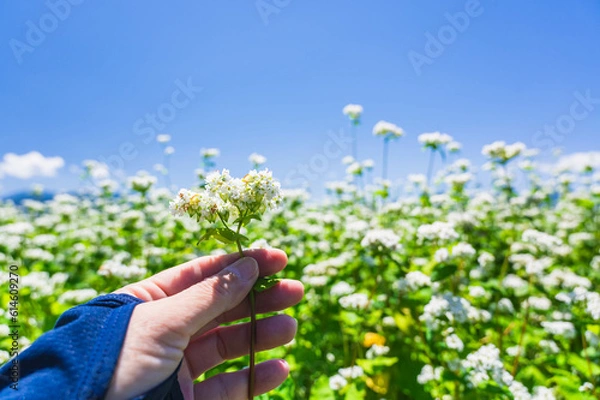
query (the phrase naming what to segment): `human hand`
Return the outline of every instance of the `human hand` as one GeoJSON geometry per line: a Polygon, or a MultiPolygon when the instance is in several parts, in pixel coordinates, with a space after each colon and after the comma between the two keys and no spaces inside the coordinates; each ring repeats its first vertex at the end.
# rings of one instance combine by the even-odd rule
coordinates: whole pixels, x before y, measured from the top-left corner
{"type": "MultiPolygon", "coordinates": [[[[194,380],[204,372],[226,360],[240,357],[249,353],[250,324],[246,323],[223,327],[219,325],[250,316],[250,308],[246,298],[258,276],[272,275],[283,269],[288,261],[285,253],[279,250],[246,250],[243,260],[236,254],[202,257],[164,271],[140,282],[126,286],[114,293],[129,294],[146,302],[135,306],[120,355],[107,395],[108,399],[123,399],[138,396],[152,389],[171,375],[183,359],[178,375],[178,380],[185,399],[247,399],[248,370],[216,375],[194,385],[194,380]]],[[[296,332],[297,322],[287,315],[277,315],[257,321],[257,350],[265,350],[285,344],[292,340],[296,332]]],[[[257,313],[279,311],[297,304],[303,296],[303,284],[294,280],[283,280],[274,287],[256,296],[257,313]]],[[[256,378],[255,395],[262,394],[280,385],[288,375],[289,367],[284,360],[271,360],[256,365],[256,378]]]]}

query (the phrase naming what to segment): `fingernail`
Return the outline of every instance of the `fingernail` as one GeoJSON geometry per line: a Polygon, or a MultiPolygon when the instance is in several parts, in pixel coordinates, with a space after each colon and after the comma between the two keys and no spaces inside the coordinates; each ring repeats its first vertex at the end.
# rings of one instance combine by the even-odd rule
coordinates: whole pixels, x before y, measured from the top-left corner
{"type": "Polygon", "coordinates": [[[236,269],[238,274],[243,281],[247,281],[256,280],[258,273],[258,265],[255,259],[250,257],[244,257],[234,263],[231,267],[236,269]]]}

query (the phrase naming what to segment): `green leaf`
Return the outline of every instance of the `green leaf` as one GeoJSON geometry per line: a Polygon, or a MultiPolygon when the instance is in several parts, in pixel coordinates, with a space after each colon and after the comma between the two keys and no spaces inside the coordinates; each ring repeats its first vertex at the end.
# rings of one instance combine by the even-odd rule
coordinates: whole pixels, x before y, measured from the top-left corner
{"type": "Polygon", "coordinates": [[[201,242],[210,238],[216,233],[216,229],[214,228],[209,228],[199,239],[197,243],[197,245],[201,242]]]}
{"type": "Polygon", "coordinates": [[[228,244],[237,242],[238,240],[243,243],[249,241],[247,237],[243,235],[233,231],[227,228],[217,228],[216,231],[215,237],[220,240],[224,243],[228,244]]]}
{"type": "Polygon", "coordinates": [[[329,386],[329,380],[325,375],[321,375],[315,382],[312,388],[310,396],[310,400],[335,400],[335,395],[333,391],[329,386]]]}
{"type": "Polygon", "coordinates": [[[589,376],[590,370],[592,375],[596,375],[600,374],[600,367],[591,361],[588,365],[588,361],[586,359],[574,353],[570,353],[568,356],[568,361],[569,365],[573,367],[584,376],[589,376]]]}
{"type": "Polygon", "coordinates": [[[275,278],[271,277],[260,277],[256,282],[253,288],[256,292],[262,292],[274,286],[279,282],[280,282],[280,279],[275,278]]]}
{"type": "Polygon", "coordinates": [[[431,282],[435,282],[443,280],[447,278],[456,272],[458,266],[451,264],[439,264],[433,269],[431,276],[431,282]]]}

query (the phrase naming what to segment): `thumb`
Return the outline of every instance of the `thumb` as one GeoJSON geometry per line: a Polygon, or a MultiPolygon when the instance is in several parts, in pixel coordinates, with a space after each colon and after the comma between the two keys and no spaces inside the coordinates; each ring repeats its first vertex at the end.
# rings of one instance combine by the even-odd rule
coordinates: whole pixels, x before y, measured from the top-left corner
{"type": "Polygon", "coordinates": [[[255,258],[245,257],[238,260],[218,273],[209,277],[173,296],[160,300],[166,312],[160,314],[168,317],[167,322],[169,328],[187,335],[191,336],[217,317],[241,303],[251,290],[259,274],[259,268],[255,258]]]}

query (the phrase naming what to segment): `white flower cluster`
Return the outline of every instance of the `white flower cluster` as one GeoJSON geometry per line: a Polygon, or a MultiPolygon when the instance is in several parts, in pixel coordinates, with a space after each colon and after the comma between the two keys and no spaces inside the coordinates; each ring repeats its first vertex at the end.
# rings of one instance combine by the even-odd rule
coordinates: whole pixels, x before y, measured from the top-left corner
{"type": "Polygon", "coordinates": [[[82,303],[91,299],[97,296],[99,294],[93,289],[90,288],[86,289],[70,290],[65,292],[59,297],[58,301],[61,303],[71,303],[69,302],[78,303],[82,303]]]}
{"type": "Polygon", "coordinates": [[[367,295],[363,293],[355,293],[340,298],[339,303],[342,307],[346,309],[357,310],[362,310],[366,309],[369,305],[369,299],[367,295]]]}
{"type": "Polygon", "coordinates": [[[374,344],[367,350],[366,354],[366,358],[369,359],[375,359],[375,358],[383,356],[390,352],[390,348],[387,346],[380,345],[376,344],[374,344]]]}
{"type": "Polygon", "coordinates": [[[471,258],[475,256],[476,252],[472,245],[468,243],[461,242],[452,247],[452,255],[453,257],[462,258],[471,258]]]}
{"type": "Polygon", "coordinates": [[[352,293],[356,290],[351,285],[344,281],[342,281],[333,285],[330,290],[330,295],[333,297],[337,297],[347,295],[352,293]]]}
{"type": "Polygon", "coordinates": [[[463,188],[466,184],[474,179],[474,175],[469,172],[465,172],[461,173],[457,173],[448,175],[444,178],[446,184],[452,187],[456,190],[463,188]]]}
{"type": "Polygon", "coordinates": [[[517,142],[513,144],[507,144],[503,141],[497,141],[487,145],[485,145],[482,150],[482,154],[493,160],[501,163],[505,163],[512,159],[516,157],[526,150],[526,145],[520,142],[517,142]]]}
{"type": "Polygon", "coordinates": [[[441,242],[446,242],[458,239],[459,236],[452,224],[444,222],[437,221],[432,224],[425,224],[418,227],[417,234],[418,238],[422,240],[424,239],[431,240],[437,240],[441,242]]]}
{"type": "Polygon", "coordinates": [[[507,387],[515,400],[554,400],[555,397],[551,389],[540,386],[535,387],[532,396],[523,384],[515,380],[509,372],[505,369],[500,357],[500,352],[492,343],[481,347],[476,351],[470,354],[461,363],[463,369],[466,370],[469,383],[472,387],[477,387],[487,382],[493,382],[502,387],[507,387]]]}
{"type": "Polygon", "coordinates": [[[565,337],[566,338],[575,338],[576,332],[573,323],[566,321],[542,321],[541,324],[545,331],[552,335],[565,337]]]}
{"type": "Polygon", "coordinates": [[[170,204],[171,212],[175,215],[186,215],[199,220],[207,220],[212,223],[219,218],[223,218],[226,222],[230,218],[235,218],[263,212],[267,209],[276,208],[282,201],[282,196],[279,182],[274,179],[271,172],[267,169],[260,171],[252,170],[242,179],[230,177],[229,170],[225,169],[221,172],[217,171],[211,173],[207,176],[205,188],[198,191],[193,191],[185,189],[181,189],[178,195],[170,204]]]}
{"type": "Polygon", "coordinates": [[[523,232],[522,236],[522,240],[526,243],[531,243],[541,250],[546,251],[553,251],[556,247],[560,247],[563,243],[562,240],[552,235],[532,229],[528,229],[523,232]]]}
{"type": "Polygon", "coordinates": [[[371,248],[378,251],[392,251],[400,249],[402,247],[400,243],[400,237],[391,230],[387,229],[375,229],[367,232],[367,233],[361,242],[361,246],[365,248],[371,248]]]}
{"type": "Polygon", "coordinates": [[[454,139],[449,135],[444,133],[436,132],[430,133],[424,133],[418,136],[418,141],[426,147],[436,149],[443,145],[449,144],[454,139]]]}
{"type": "Polygon", "coordinates": [[[203,158],[208,159],[219,157],[220,153],[220,150],[216,148],[203,148],[200,150],[200,154],[203,158]]]}
{"type": "Polygon", "coordinates": [[[98,275],[108,276],[112,276],[120,278],[126,280],[138,280],[144,277],[147,272],[146,268],[141,267],[135,264],[132,264],[128,266],[124,264],[120,261],[120,257],[115,257],[114,259],[108,260],[103,263],[100,267],[98,271],[98,275]]]}
{"type": "Polygon", "coordinates": [[[23,287],[27,287],[31,289],[31,299],[37,299],[41,297],[49,296],[55,291],[57,286],[65,283],[69,277],[68,274],[60,272],[50,276],[48,272],[44,271],[33,271],[21,277],[21,283],[23,287]]]}
{"type": "Polygon", "coordinates": [[[361,105],[355,104],[349,104],[345,106],[344,107],[342,111],[344,115],[348,116],[351,120],[355,121],[359,120],[361,115],[363,112],[363,108],[361,105]]]}
{"type": "Polygon", "coordinates": [[[443,371],[443,367],[436,367],[434,370],[433,366],[426,364],[422,368],[418,376],[417,375],[417,380],[419,384],[424,385],[431,381],[440,381],[443,371]]]}
{"type": "Polygon", "coordinates": [[[364,370],[359,366],[355,366],[351,367],[345,368],[340,368],[337,374],[329,378],[329,385],[332,390],[338,391],[344,388],[348,384],[348,380],[358,378],[364,375],[364,370]]]}
{"type": "Polygon", "coordinates": [[[128,179],[128,183],[131,189],[138,192],[143,193],[147,192],[157,181],[156,177],[147,173],[146,171],[139,171],[136,176],[131,177],[128,179]]]}
{"type": "Polygon", "coordinates": [[[267,160],[266,157],[260,154],[256,153],[252,153],[249,157],[248,160],[256,167],[257,167],[266,163],[267,160]]]}
{"type": "Polygon", "coordinates": [[[450,292],[443,295],[434,295],[429,302],[424,308],[423,313],[419,318],[421,321],[425,322],[430,329],[437,330],[448,321],[450,323],[458,323],[488,321],[492,318],[489,311],[485,310],[481,310],[474,307],[465,299],[461,297],[452,295],[450,292]]]}
{"type": "Polygon", "coordinates": [[[431,286],[431,281],[430,277],[419,271],[412,271],[407,273],[405,277],[400,279],[396,282],[394,286],[399,290],[404,291],[415,291],[423,287],[431,286]]]}
{"type": "Polygon", "coordinates": [[[385,121],[378,121],[373,128],[373,135],[382,137],[390,139],[391,138],[396,138],[404,136],[404,130],[398,126],[392,123],[385,121]]]}

